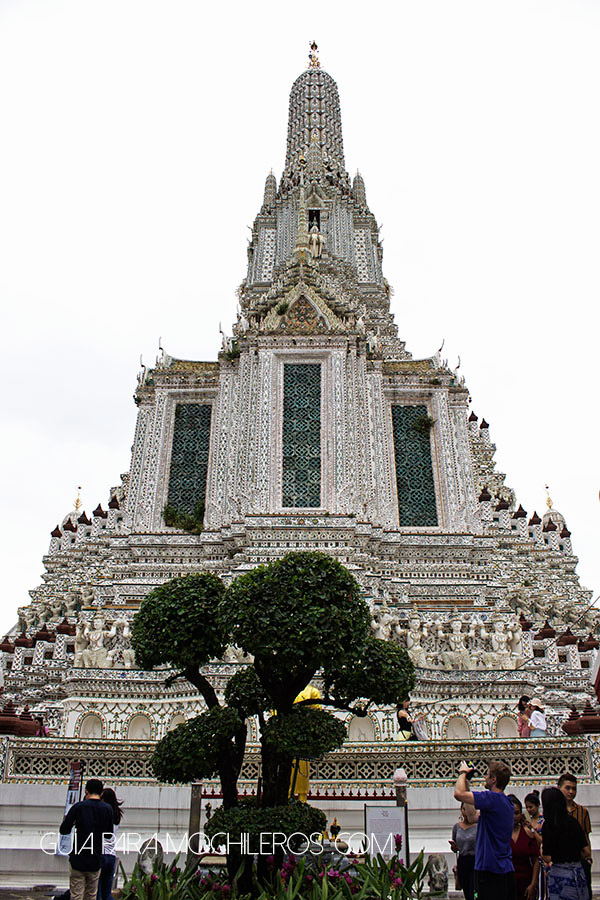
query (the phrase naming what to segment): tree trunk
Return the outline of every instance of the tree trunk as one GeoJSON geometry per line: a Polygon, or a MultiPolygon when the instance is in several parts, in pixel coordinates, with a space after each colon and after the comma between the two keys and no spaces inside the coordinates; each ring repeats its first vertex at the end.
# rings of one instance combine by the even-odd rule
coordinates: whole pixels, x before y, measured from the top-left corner
{"type": "Polygon", "coordinates": [[[264,808],[286,804],[288,800],[292,765],[292,758],[287,754],[279,753],[269,747],[263,740],[261,753],[262,761],[262,788],[261,807],[264,808]]]}

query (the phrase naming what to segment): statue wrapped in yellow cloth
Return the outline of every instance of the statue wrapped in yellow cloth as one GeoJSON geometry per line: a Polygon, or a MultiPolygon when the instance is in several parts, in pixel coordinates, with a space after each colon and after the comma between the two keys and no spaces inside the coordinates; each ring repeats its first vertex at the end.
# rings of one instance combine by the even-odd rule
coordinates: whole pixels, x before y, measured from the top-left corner
{"type": "MultiPolygon", "coordinates": [[[[310,762],[306,759],[294,759],[292,766],[292,771],[290,785],[289,796],[292,797],[296,796],[301,802],[306,803],[309,790],[310,780],[310,762]]],[[[294,703],[312,699],[318,701],[321,697],[320,691],[314,685],[310,684],[295,698],[294,703]]],[[[317,702],[306,705],[320,708],[321,704],[317,702]]]]}

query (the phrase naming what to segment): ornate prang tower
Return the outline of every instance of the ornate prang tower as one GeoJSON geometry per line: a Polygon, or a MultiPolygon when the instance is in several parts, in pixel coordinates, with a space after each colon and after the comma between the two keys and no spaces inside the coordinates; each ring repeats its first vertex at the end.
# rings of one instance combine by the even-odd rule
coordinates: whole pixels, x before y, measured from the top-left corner
{"type": "MultiPolygon", "coordinates": [[[[159,737],[173,724],[197,713],[197,701],[180,682],[166,690],[163,676],[134,670],[128,626],[141,601],[154,586],[183,573],[209,569],[228,581],[252,567],[296,549],[321,549],[352,569],[372,607],[374,634],[406,646],[419,671],[416,696],[433,705],[429,717],[431,737],[507,737],[516,733],[514,698],[543,684],[550,731],[556,733],[570,703],[591,695],[589,672],[599,643],[588,633],[597,627],[596,613],[587,609],[591,595],[580,587],[566,521],[550,506],[543,518],[525,513],[495,467],[487,423],[470,412],[465,382],[437,355],[415,361],[399,338],[390,310],[390,289],[382,270],[382,246],[360,173],[351,180],[345,168],[338,89],[332,77],[320,68],[314,46],[309,67],[293,84],[290,97],[286,163],[279,182],[269,173],[248,249],[248,272],[240,288],[237,320],[215,362],[187,361],[162,353],[154,368],[140,373],[136,395],[138,415],[130,470],[110,493],[107,510],[71,511],[53,531],[42,584],[31,592],[32,604],[21,609],[19,624],[1,645],[5,697],[43,711],[59,734],[98,737],[159,737]]],[[[350,740],[393,737],[396,728],[393,710],[384,709],[350,726],[350,740]]],[[[234,647],[214,669],[225,678],[240,664],[234,647]]]]}

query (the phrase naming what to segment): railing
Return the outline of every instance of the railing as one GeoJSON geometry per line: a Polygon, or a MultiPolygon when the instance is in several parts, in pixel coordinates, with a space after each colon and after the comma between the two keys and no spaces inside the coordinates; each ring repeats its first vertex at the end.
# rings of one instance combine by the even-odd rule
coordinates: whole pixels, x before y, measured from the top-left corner
{"type": "MultiPolygon", "coordinates": [[[[536,739],[405,742],[389,742],[349,743],[342,749],[311,763],[310,783],[312,797],[391,796],[392,774],[398,766],[404,767],[412,787],[451,786],[454,782],[459,761],[466,759],[473,763],[479,776],[483,775],[489,760],[498,759],[507,762],[513,771],[511,783],[541,785],[551,782],[562,772],[571,771],[583,783],[600,782],[600,735],[536,739]]],[[[69,764],[72,760],[84,760],[86,776],[94,776],[115,784],[145,785],[156,784],[150,763],[155,743],[147,741],[89,740],[73,738],[29,738],[8,736],[0,738],[0,780],[9,783],[63,783],[68,780],[69,764]]],[[[240,780],[241,792],[254,792],[259,774],[260,756],[258,744],[249,744],[240,780]]],[[[205,793],[218,796],[217,780],[205,782],[205,793]]]]}

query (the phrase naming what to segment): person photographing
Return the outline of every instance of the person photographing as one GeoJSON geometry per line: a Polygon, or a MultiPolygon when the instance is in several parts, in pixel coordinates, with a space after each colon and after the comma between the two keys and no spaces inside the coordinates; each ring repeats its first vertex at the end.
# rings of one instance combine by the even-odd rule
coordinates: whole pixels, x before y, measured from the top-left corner
{"type": "Polygon", "coordinates": [[[490,762],[485,778],[485,791],[472,791],[470,787],[472,768],[468,763],[463,761],[460,766],[453,797],[461,803],[470,804],[480,811],[475,847],[474,900],[515,900],[515,880],[511,846],[514,821],[514,805],[503,792],[511,777],[511,769],[501,761],[490,762]]]}

